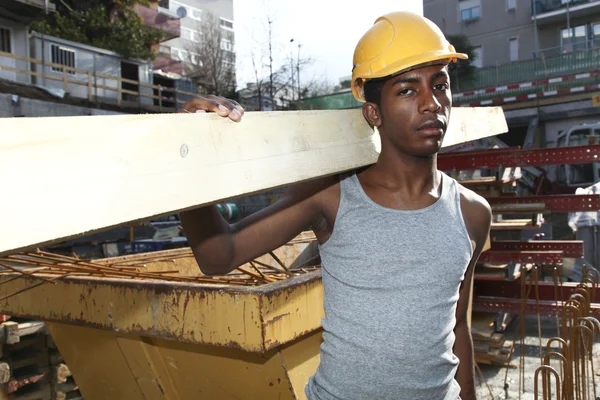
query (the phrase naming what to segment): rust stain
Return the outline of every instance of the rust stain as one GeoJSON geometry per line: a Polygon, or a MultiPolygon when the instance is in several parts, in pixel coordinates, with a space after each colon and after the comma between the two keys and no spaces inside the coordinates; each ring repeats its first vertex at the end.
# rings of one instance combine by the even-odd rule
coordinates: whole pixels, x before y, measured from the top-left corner
{"type": "Polygon", "coordinates": [[[35,383],[43,379],[46,375],[46,373],[42,373],[42,374],[37,375],[27,378],[20,380],[14,380],[7,383],[7,393],[11,393],[15,392],[20,389],[20,388],[32,383],[35,383]]]}
{"type": "Polygon", "coordinates": [[[304,336],[322,330],[322,328],[312,330],[314,329],[305,330],[296,334],[292,336],[292,338],[284,343],[280,342],[276,340],[267,339],[269,340],[264,341],[265,348],[264,349],[264,353],[271,351],[280,347],[287,346],[291,345],[293,342],[298,340],[304,336]]]}
{"type": "MultiPolygon", "coordinates": [[[[187,320],[185,319],[188,303],[190,299],[190,294],[189,290],[186,294],[186,298],[184,302],[182,317],[183,321],[180,335],[183,336],[185,332],[185,325],[187,320]]],[[[192,332],[192,336],[193,338],[193,334],[192,332]]]]}
{"type": "MultiPolygon", "coordinates": [[[[292,308],[287,308],[280,311],[291,311],[268,320],[268,316],[274,306],[281,303],[284,298],[293,298],[320,284],[320,273],[310,273],[260,287],[210,287],[197,284],[161,283],[143,281],[135,282],[123,280],[73,277],[65,279],[46,293],[59,302],[53,307],[31,307],[28,301],[0,302],[0,311],[27,318],[117,332],[121,334],[172,340],[182,343],[200,344],[239,349],[252,353],[264,353],[291,340],[289,334],[296,338],[315,329],[309,329],[301,333],[291,332],[284,334],[285,338],[276,335],[265,342],[270,333],[266,329],[284,317],[295,313],[292,308]],[[243,314],[238,323],[220,331],[208,331],[214,324],[203,325],[203,319],[196,321],[185,313],[190,303],[204,307],[219,301],[221,296],[226,297],[228,301],[237,302],[235,315],[243,314]],[[106,300],[112,299],[106,295],[129,300],[128,304],[138,303],[133,309],[143,317],[127,320],[128,314],[123,310],[108,306],[106,300]],[[63,290],[81,298],[74,308],[67,300],[55,295],[63,290]],[[185,331],[186,326],[195,330],[185,331]],[[94,307],[88,307],[91,299],[94,307]]],[[[7,275],[0,282],[11,277],[7,275]]]]}
{"type": "Polygon", "coordinates": [[[243,321],[244,337],[247,337],[246,320],[246,303],[244,303],[243,310],[243,321]]]}
{"type": "Polygon", "coordinates": [[[265,322],[264,326],[266,327],[273,324],[279,320],[287,316],[291,315],[289,312],[278,316],[277,316],[270,320],[266,322],[265,322]]]}

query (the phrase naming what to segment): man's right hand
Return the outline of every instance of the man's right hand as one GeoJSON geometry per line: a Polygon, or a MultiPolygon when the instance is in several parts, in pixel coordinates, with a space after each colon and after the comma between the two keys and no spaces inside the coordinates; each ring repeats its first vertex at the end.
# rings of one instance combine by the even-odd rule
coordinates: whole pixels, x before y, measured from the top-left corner
{"type": "Polygon", "coordinates": [[[227,117],[234,121],[239,122],[244,114],[244,109],[234,100],[212,95],[209,95],[205,97],[197,97],[186,103],[183,106],[179,112],[182,113],[213,112],[214,112],[223,117],[227,117]]]}

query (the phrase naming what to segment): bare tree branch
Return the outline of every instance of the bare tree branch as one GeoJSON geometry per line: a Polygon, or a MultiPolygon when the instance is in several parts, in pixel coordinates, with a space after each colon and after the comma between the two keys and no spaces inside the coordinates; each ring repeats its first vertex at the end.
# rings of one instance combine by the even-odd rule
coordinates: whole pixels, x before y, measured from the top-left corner
{"type": "Polygon", "coordinates": [[[315,61],[309,57],[294,57],[293,49],[290,53],[290,39],[283,38],[278,34],[276,13],[272,6],[277,5],[268,0],[263,0],[263,6],[264,12],[262,22],[263,30],[250,32],[250,36],[255,43],[254,50],[250,52],[251,62],[253,69],[255,83],[242,90],[248,99],[257,97],[257,90],[261,109],[269,100],[278,108],[286,108],[301,97],[303,92],[306,92],[306,85],[302,85],[304,89],[297,87],[297,76],[315,61]]]}
{"type": "Polygon", "coordinates": [[[223,95],[228,93],[234,89],[236,80],[235,73],[235,54],[233,51],[233,34],[230,32],[221,28],[219,18],[213,13],[209,11],[204,11],[202,17],[202,21],[198,26],[197,30],[200,34],[191,38],[195,43],[187,48],[189,60],[186,75],[197,81],[197,83],[205,88],[207,92],[217,95],[223,95]]]}

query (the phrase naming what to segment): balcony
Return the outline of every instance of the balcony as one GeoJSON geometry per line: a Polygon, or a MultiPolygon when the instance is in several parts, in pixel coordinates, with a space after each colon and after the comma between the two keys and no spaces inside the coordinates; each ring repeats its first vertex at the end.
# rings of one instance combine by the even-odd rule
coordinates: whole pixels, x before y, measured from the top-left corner
{"type": "Polygon", "coordinates": [[[141,17],[146,25],[161,30],[166,33],[166,37],[162,40],[165,41],[179,37],[181,32],[180,27],[180,19],[161,7],[154,8],[140,5],[136,5],[135,8],[136,13],[141,17]]]}
{"type": "Polygon", "coordinates": [[[466,104],[509,97],[530,96],[537,93],[548,92],[566,93],[570,88],[575,88],[579,91],[586,91],[589,87],[600,83],[600,47],[584,49],[594,43],[575,43],[567,48],[558,48],[546,49],[539,52],[539,57],[535,59],[514,62],[498,66],[478,69],[470,80],[460,80],[458,84],[459,90],[454,95],[456,104],[466,104]],[[585,47],[581,50],[577,50],[578,47],[585,47]]]}
{"type": "MultiPolygon", "coordinates": [[[[501,104],[505,103],[505,99],[516,102],[544,96],[559,96],[571,93],[583,93],[593,90],[597,90],[600,83],[600,43],[590,42],[586,44],[576,43],[572,47],[598,45],[599,47],[575,51],[568,51],[564,48],[543,49],[538,58],[505,64],[500,66],[477,69],[471,78],[457,80],[454,76],[450,78],[457,82],[458,89],[453,92],[454,105],[478,105],[501,104]]],[[[346,90],[327,95],[303,99],[299,105],[300,109],[332,109],[359,108],[362,104],[355,100],[350,90],[346,90]]]]}
{"type": "Polygon", "coordinates": [[[56,6],[50,1],[46,2],[45,0],[2,0],[0,6],[0,14],[5,17],[24,23],[29,23],[34,19],[42,15],[46,12],[46,6],[48,12],[56,12],[56,6]]]}
{"type": "MultiPolygon", "coordinates": [[[[532,0],[532,21],[536,19],[538,24],[548,24],[566,20],[567,8],[567,3],[563,0],[532,0]]],[[[569,17],[574,18],[588,16],[593,13],[600,13],[600,0],[570,0],[568,9],[569,17]]]]}

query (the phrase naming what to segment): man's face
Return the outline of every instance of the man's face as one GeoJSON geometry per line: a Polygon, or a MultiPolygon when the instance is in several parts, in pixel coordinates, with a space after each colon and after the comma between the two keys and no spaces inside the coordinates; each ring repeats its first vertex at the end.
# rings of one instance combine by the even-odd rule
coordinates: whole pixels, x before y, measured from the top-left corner
{"type": "Polygon", "coordinates": [[[402,152],[417,157],[429,157],[436,153],[440,150],[449,120],[452,102],[447,67],[443,65],[433,65],[412,70],[390,78],[382,86],[380,112],[381,124],[379,128],[381,135],[402,152]]]}

